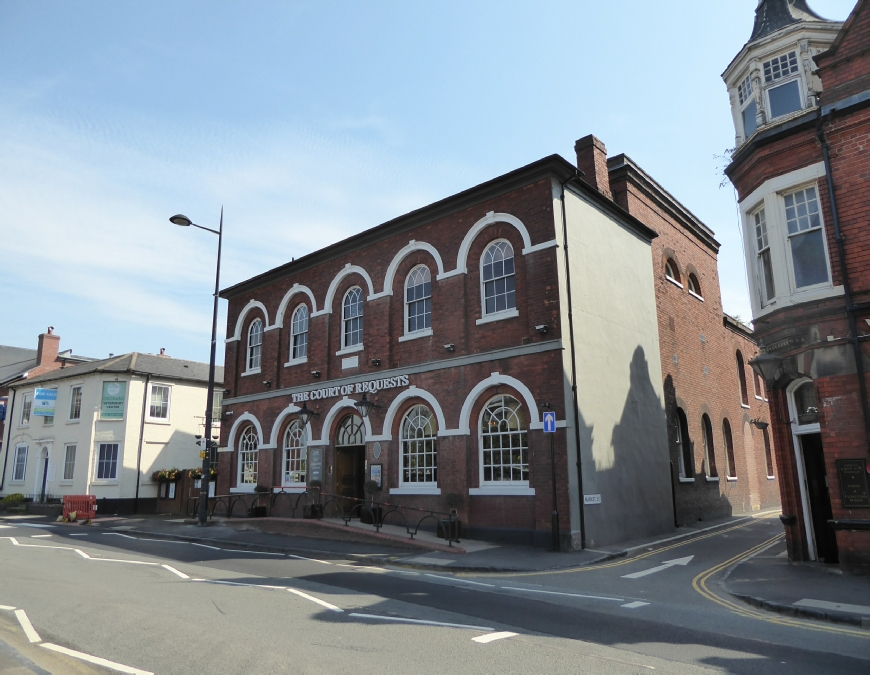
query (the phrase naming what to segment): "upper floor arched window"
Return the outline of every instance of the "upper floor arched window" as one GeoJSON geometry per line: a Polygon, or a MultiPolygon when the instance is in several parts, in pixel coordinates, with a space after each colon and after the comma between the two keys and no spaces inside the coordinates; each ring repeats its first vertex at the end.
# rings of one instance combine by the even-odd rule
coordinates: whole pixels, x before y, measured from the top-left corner
{"type": "Polygon", "coordinates": [[[509,483],[528,485],[529,477],[528,439],[526,418],[522,405],[514,397],[502,395],[489,400],[482,413],[480,431],[481,467],[481,484],[494,483],[502,484],[509,483]]]}
{"type": "Polygon", "coordinates": [[[261,355],[263,331],[263,322],[258,318],[251,322],[248,333],[247,368],[248,371],[257,370],[261,368],[261,355]]]}
{"type": "Polygon", "coordinates": [[[738,375],[741,399],[742,405],[747,406],[749,405],[749,401],[747,384],[745,372],[744,360],[741,351],[737,349],[736,356],[736,364],[738,375]]]}
{"type": "Polygon", "coordinates": [[[342,347],[346,348],[363,344],[363,299],[362,290],[358,287],[353,287],[347,291],[344,297],[342,305],[342,347]]]}
{"type": "Polygon", "coordinates": [[[514,252],[510,243],[505,240],[498,240],[490,244],[485,250],[482,260],[482,272],[481,276],[483,287],[484,315],[490,315],[515,309],[516,303],[514,252]]]}
{"type": "Polygon", "coordinates": [[[410,409],[403,419],[401,429],[402,438],[400,480],[401,484],[421,485],[426,484],[433,485],[437,484],[437,430],[434,417],[429,409],[421,404],[410,409]]]}
{"type": "Polygon", "coordinates": [[[406,333],[414,333],[431,328],[431,275],[427,266],[420,265],[413,268],[407,278],[405,287],[406,333]]]}
{"type": "Polygon", "coordinates": [[[688,274],[688,291],[699,298],[703,298],[700,285],[696,275],[693,273],[688,274]]]}
{"type": "Polygon", "coordinates": [[[673,259],[668,258],[665,264],[665,274],[666,278],[677,283],[681,285],[681,279],[678,267],[673,259]]]}
{"type": "Polygon", "coordinates": [[[731,426],[729,421],[726,417],[723,421],[723,432],[726,454],[726,474],[728,478],[733,480],[737,478],[732,432],[731,426]]]}
{"type": "Polygon", "coordinates": [[[301,359],[307,357],[309,311],[307,305],[301,304],[296,309],[293,314],[291,324],[291,351],[290,356],[291,360],[301,359]]]}

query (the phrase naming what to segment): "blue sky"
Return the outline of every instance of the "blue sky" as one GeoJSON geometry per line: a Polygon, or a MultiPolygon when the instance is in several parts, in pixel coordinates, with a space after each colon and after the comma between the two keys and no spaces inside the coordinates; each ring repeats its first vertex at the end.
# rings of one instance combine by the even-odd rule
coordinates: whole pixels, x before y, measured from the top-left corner
{"type": "MultiPolygon", "coordinates": [[[[203,225],[217,227],[221,204],[226,208],[222,288],[554,152],[573,160],[573,141],[592,132],[606,143],[609,154],[627,153],[715,231],[722,246],[719,262],[725,310],[748,319],[750,314],[733,188],[722,183],[725,151],[735,143],[728,99],[720,74],[750,35],[757,0],[624,0],[617,2],[312,2],[121,2],[0,0],[0,286],[3,297],[0,344],[35,348],[37,334],[54,325],[64,348],[97,358],[136,350],[207,361],[216,238],[201,231],[171,226],[166,218],[180,211],[203,225]]],[[[812,7],[826,18],[844,20],[855,0],[809,0],[812,7]]],[[[221,300],[220,339],[223,335],[225,302],[221,300]]]]}

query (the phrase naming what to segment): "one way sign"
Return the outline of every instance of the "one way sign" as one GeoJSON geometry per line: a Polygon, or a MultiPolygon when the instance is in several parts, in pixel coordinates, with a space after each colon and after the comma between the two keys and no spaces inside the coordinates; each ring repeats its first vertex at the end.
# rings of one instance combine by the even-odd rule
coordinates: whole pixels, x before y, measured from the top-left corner
{"type": "Polygon", "coordinates": [[[543,414],[543,431],[546,433],[555,433],[556,429],[556,413],[553,411],[544,411],[543,414]]]}

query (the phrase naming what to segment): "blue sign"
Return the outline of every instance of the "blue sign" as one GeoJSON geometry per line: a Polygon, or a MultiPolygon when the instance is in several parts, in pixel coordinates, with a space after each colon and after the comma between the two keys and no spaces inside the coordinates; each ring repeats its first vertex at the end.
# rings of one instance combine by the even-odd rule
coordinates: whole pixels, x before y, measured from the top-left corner
{"type": "Polygon", "coordinates": [[[543,431],[546,433],[555,433],[556,429],[556,413],[553,411],[544,411],[543,414],[543,431]]]}
{"type": "Polygon", "coordinates": [[[58,392],[57,389],[46,389],[36,388],[34,396],[32,410],[33,416],[52,417],[55,415],[55,406],[58,392]]]}
{"type": "Polygon", "coordinates": [[[0,397],[0,421],[5,421],[6,417],[7,407],[7,397],[0,397]]]}

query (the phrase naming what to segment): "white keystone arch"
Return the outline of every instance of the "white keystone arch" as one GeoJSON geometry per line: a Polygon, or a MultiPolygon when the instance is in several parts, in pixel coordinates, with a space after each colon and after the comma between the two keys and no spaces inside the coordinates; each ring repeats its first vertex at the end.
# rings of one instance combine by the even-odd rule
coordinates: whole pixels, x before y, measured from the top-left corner
{"type": "Polygon", "coordinates": [[[313,292],[306,286],[296,283],[285,295],[282,300],[277,311],[274,324],[265,329],[270,330],[279,328],[283,328],[283,322],[286,311],[290,301],[294,296],[300,293],[304,293],[310,299],[313,315],[317,310],[315,298],[313,292]]]}
{"type": "Polygon", "coordinates": [[[458,252],[456,269],[442,276],[450,276],[467,273],[467,257],[471,246],[478,234],[491,224],[498,222],[503,222],[515,226],[522,238],[524,247],[523,254],[531,252],[532,246],[530,236],[526,227],[518,218],[506,213],[488,212],[486,216],[475,223],[466,234],[461,244],[458,252]]]}
{"type": "Polygon", "coordinates": [[[460,432],[467,435],[471,433],[469,423],[470,414],[473,406],[481,394],[488,388],[502,384],[512,386],[523,398],[528,411],[530,422],[530,429],[543,429],[543,424],[540,420],[536,401],[527,386],[515,378],[495,372],[488,378],[478,383],[467,396],[461,410],[459,424],[460,432]]]}
{"type": "Polygon", "coordinates": [[[348,263],[334,278],[329,287],[321,310],[311,314],[314,316],[332,313],[332,305],[337,288],[341,281],[350,274],[357,273],[361,275],[366,281],[368,288],[368,295],[367,300],[371,300],[374,293],[372,281],[368,273],[361,267],[348,263]]]}
{"type": "Polygon", "coordinates": [[[391,431],[397,411],[402,403],[407,400],[413,398],[421,398],[427,402],[436,416],[438,427],[438,435],[440,436],[447,428],[442,408],[434,395],[427,391],[412,385],[398,394],[390,405],[386,413],[382,434],[383,435],[377,439],[386,441],[391,440],[391,431]]]}
{"type": "Polygon", "coordinates": [[[437,272],[436,279],[441,277],[444,273],[443,261],[440,254],[434,246],[425,242],[419,242],[415,240],[411,240],[408,245],[399,250],[392,260],[387,269],[384,281],[383,291],[370,297],[369,299],[375,299],[391,295],[396,272],[399,265],[405,257],[414,251],[419,250],[423,250],[429,252],[435,260],[437,267],[437,272]]]}
{"type": "MultiPolygon", "coordinates": [[[[337,415],[347,407],[358,413],[358,409],[355,406],[356,401],[348,397],[344,397],[333,405],[325,417],[322,425],[321,438],[319,442],[309,442],[309,445],[330,445],[329,435],[333,422],[337,415]]],[[[366,431],[366,442],[372,435],[371,422],[367,416],[363,420],[366,431]]]]}
{"type": "Polygon", "coordinates": [[[250,311],[256,308],[260,309],[263,313],[264,319],[264,330],[269,326],[268,313],[266,308],[261,302],[251,299],[241,312],[236,322],[233,337],[225,339],[226,344],[227,343],[240,340],[242,328],[245,322],[245,318],[250,311]]]}
{"type": "MultiPolygon", "coordinates": [[[[272,428],[269,444],[261,446],[261,448],[268,449],[278,449],[280,441],[279,435],[281,426],[287,418],[300,410],[298,406],[291,404],[280,412],[275,421],[272,428]]],[[[306,427],[306,435],[309,440],[312,440],[310,420],[306,427]]]]}
{"type": "Polygon", "coordinates": [[[239,429],[247,423],[251,423],[256,429],[258,440],[258,449],[263,447],[264,438],[261,425],[257,418],[249,412],[245,412],[236,419],[232,426],[228,437],[227,446],[230,450],[235,450],[235,445],[236,435],[239,429]]]}

